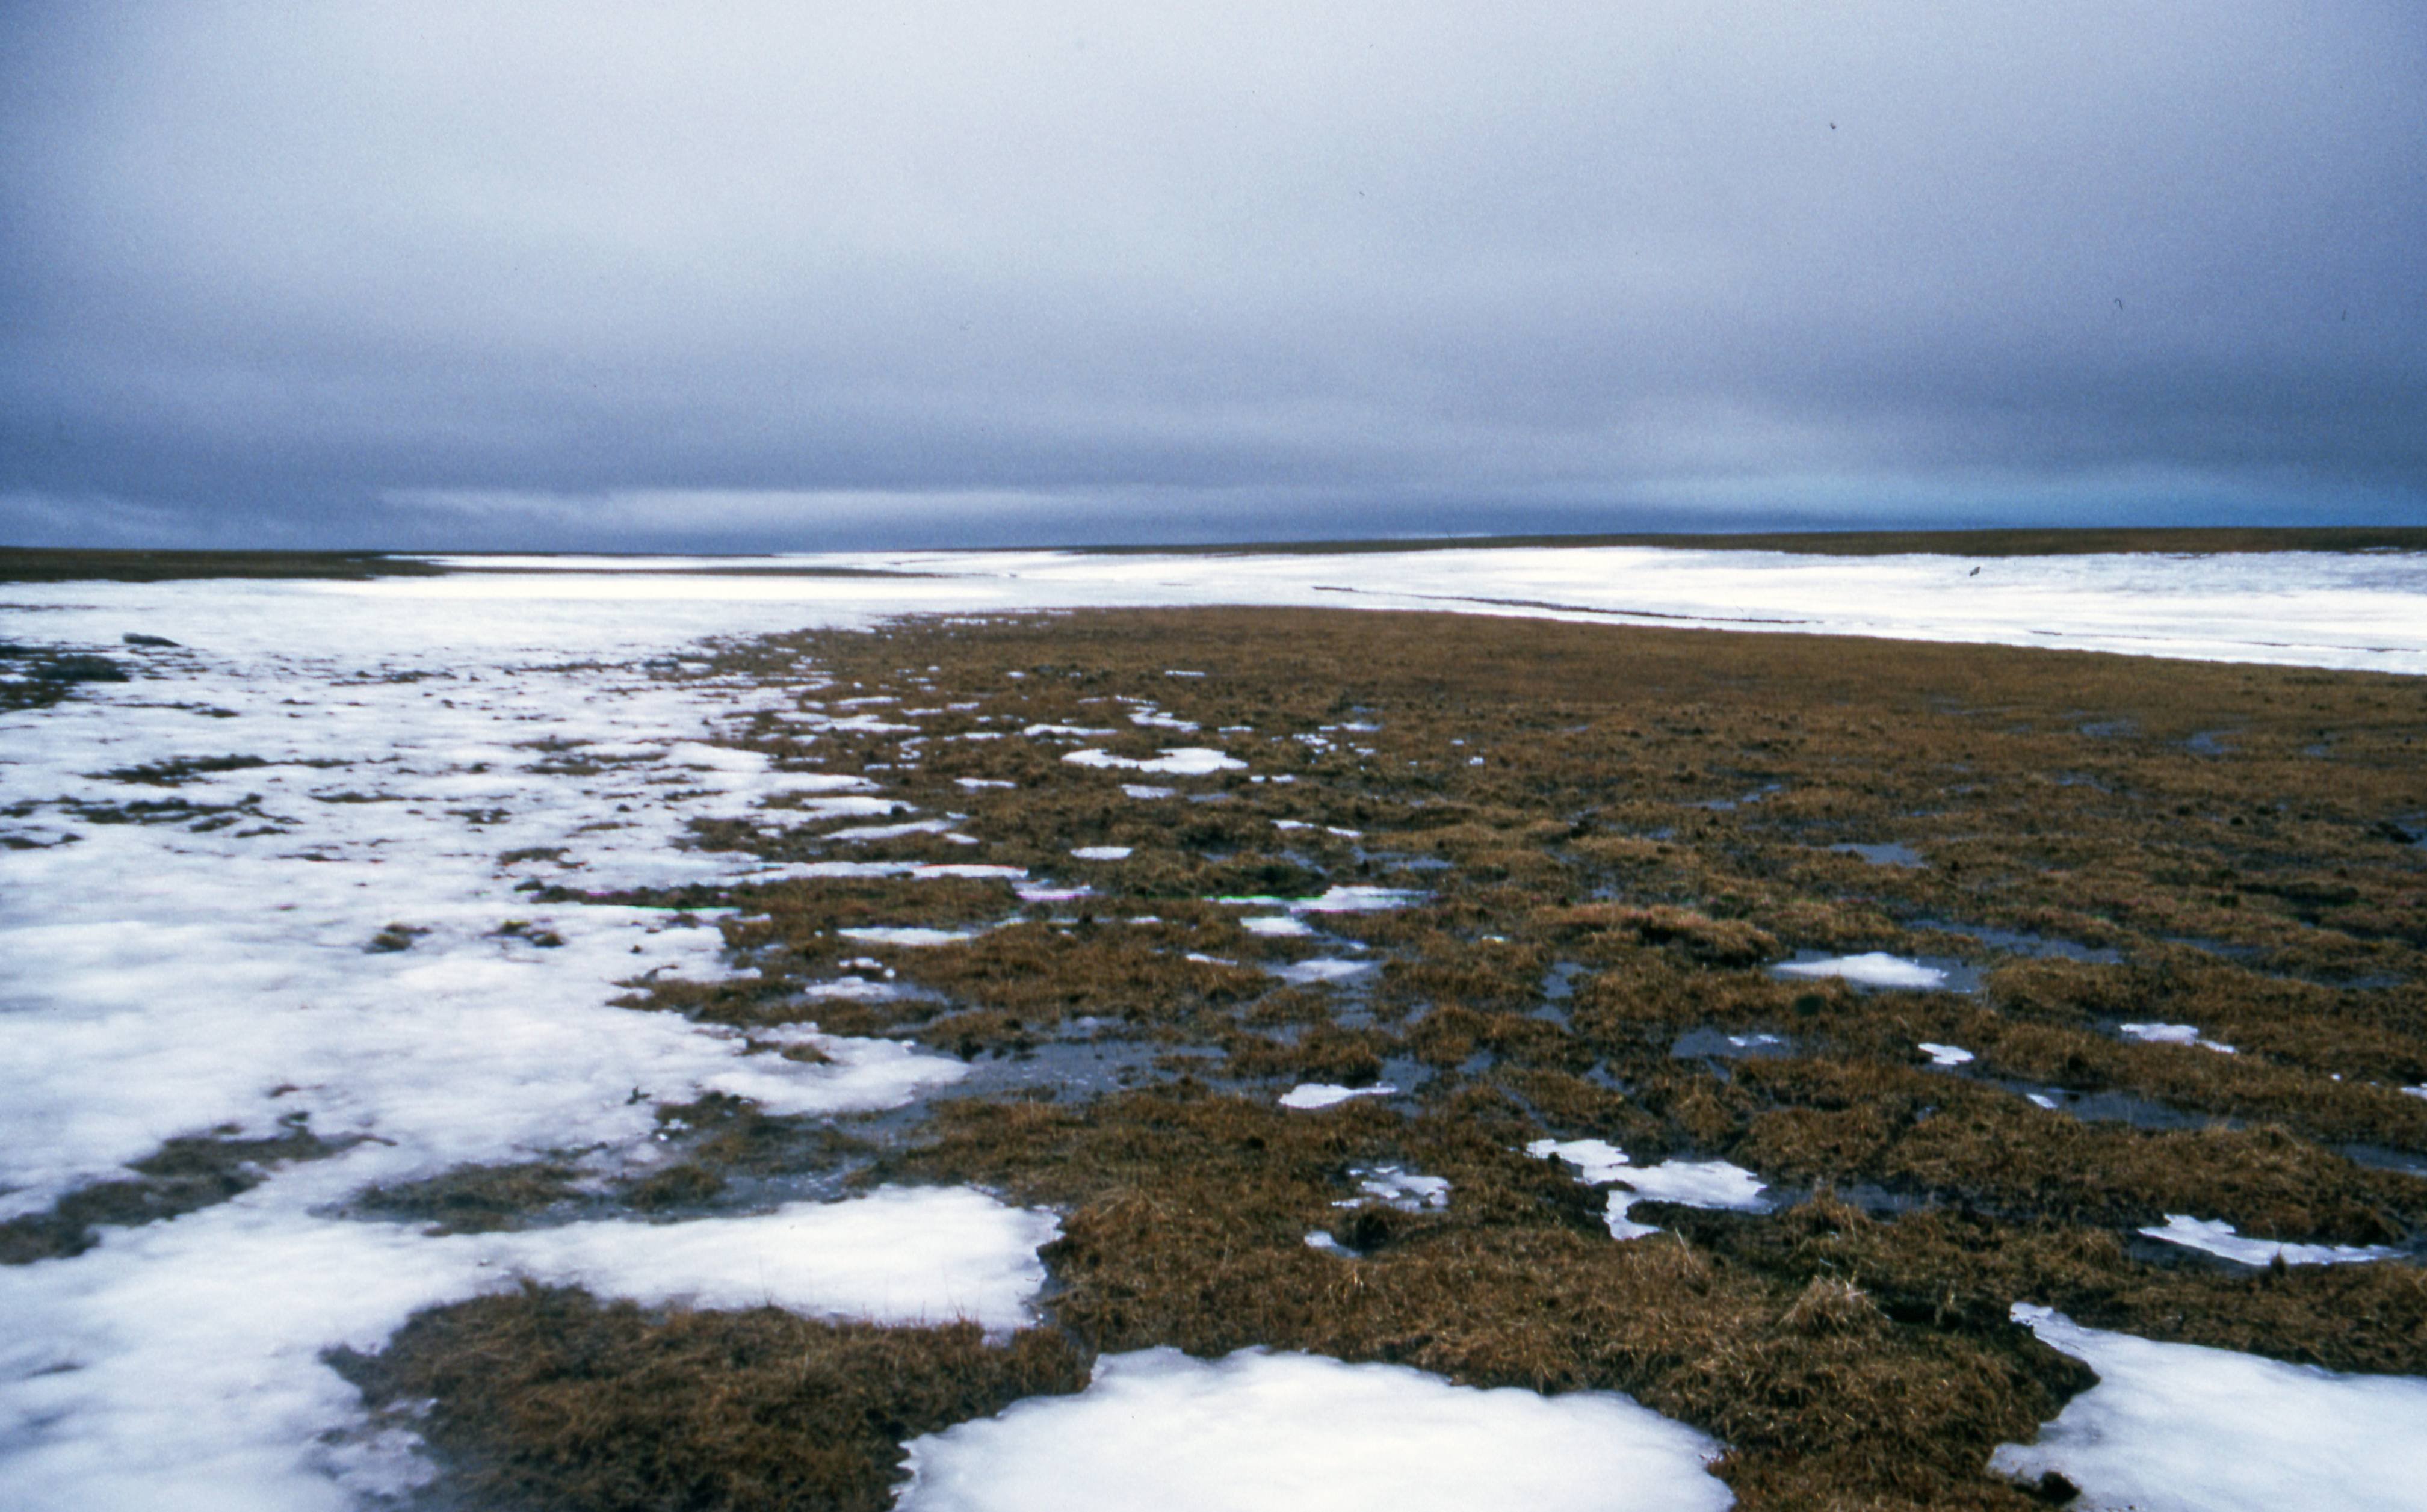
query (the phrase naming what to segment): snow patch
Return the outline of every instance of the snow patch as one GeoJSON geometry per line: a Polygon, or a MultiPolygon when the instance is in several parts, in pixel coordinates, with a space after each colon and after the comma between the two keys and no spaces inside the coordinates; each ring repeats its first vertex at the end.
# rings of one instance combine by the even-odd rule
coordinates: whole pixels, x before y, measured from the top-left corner
{"type": "Polygon", "coordinates": [[[1283,981],[1295,984],[1306,984],[1344,981],[1375,970],[1374,963],[1325,957],[1317,957],[1272,968],[1274,974],[1283,981]]]}
{"type": "Polygon", "coordinates": [[[953,930],[919,926],[859,926],[840,928],[837,932],[839,935],[865,943],[904,947],[932,947],[960,943],[975,938],[987,932],[987,926],[953,930]]]}
{"type": "Polygon", "coordinates": [[[1292,937],[1311,935],[1315,932],[1301,920],[1288,914],[1247,917],[1240,920],[1241,927],[1252,935],[1267,937],[1292,937]]]}
{"type": "Polygon", "coordinates": [[[2288,1265],[2367,1262],[2395,1258],[2400,1250],[2380,1246],[2291,1244],[2239,1236],[2233,1224],[2218,1220],[2201,1220],[2181,1214],[2168,1214],[2165,1225],[2141,1227],[2139,1233],[2249,1265],[2264,1266],[2280,1258],[2288,1265]]]}
{"type": "Polygon", "coordinates": [[[1244,770],[1247,763],[1213,748],[1179,747],[1166,749],[1161,756],[1149,758],[1132,758],[1115,756],[1101,750],[1089,748],[1068,753],[1062,758],[1065,762],[1099,769],[1120,769],[1176,775],[1205,775],[1224,770],[1244,770]]]}
{"type": "Polygon", "coordinates": [[[1393,1085],[1382,1084],[1353,1088],[1334,1084],[1301,1083],[1278,1098],[1279,1106],[1300,1111],[1321,1110],[1358,1097],[1394,1095],[1398,1089],[1393,1085]]]}
{"type": "Polygon", "coordinates": [[[2193,1045],[2223,1053],[2237,1053],[2234,1047],[2207,1039],[2201,1036],[2196,1027],[2190,1025],[2150,1022],[2146,1023],[2126,1023],[2118,1026],[2118,1032],[2126,1037],[2142,1043],[2183,1045],[2193,1045]]]}
{"type": "Polygon", "coordinates": [[[1874,951],[1851,956],[1783,964],[1773,968],[1780,975],[1800,979],[1840,978],[1861,985],[1885,988],[1928,989],[1942,986],[1948,976],[1944,970],[1884,952],[1874,951]]]}
{"type": "Polygon", "coordinates": [[[1614,1240],[1625,1241],[1659,1232],[1658,1227],[1631,1220],[1630,1210],[1637,1201],[1655,1200],[1710,1209],[1759,1211],[1768,1206],[1762,1195],[1766,1186],[1751,1172],[1723,1161],[1670,1160],[1651,1167],[1634,1167],[1622,1149],[1599,1140],[1558,1141],[1544,1139],[1527,1145],[1527,1153],[1538,1158],[1556,1158],[1577,1168],[1580,1184],[1609,1185],[1604,1223],[1614,1240]]]}
{"type": "Polygon", "coordinates": [[[1080,1506],[1157,1508],[1164,1512],[1256,1512],[1389,1507],[1395,1512],[1461,1512],[1474,1507],[1523,1507],[1536,1512],[1718,1512],[1734,1504],[1728,1488],[1705,1471],[1719,1444],[1615,1392],[1544,1394],[1525,1390],[1460,1388],[1409,1368],[1249,1349],[1209,1362],[1160,1348],[1099,1358],[1090,1386],[1077,1396],[1026,1399],[996,1415],[909,1441],[910,1482],[897,1504],[904,1512],[1042,1512],[1080,1506]]]}
{"type": "Polygon", "coordinates": [[[2268,1512],[2286,1507],[2427,1509],[2427,1378],[2344,1374],[2212,1347],[2160,1342],[2081,1326],[2047,1308],[2017,1303],[2011,1314],[2051,1347],[2089,1364],[2100,1384],[2072,1399],[2031,1445],[2002,1444],[1990,1459],[1993,1470],[2030,1480],[2054,1470],[2082,1488],[2084,1507],[2132,1507],[2143,1512],[2268,1512]]]}
{"type": "Polygon", "coordinates": [[[1448,1207],[1451,1185],[1447,1179],[1409,1172],[1393,1164],[1370,1167],[1352,1167],[1349,1172],[1362,1195],[1359,1197],[1336,1200],[1332,1206],[1356,1209],[1371,1199],[1404,1211],[1443,1211],[1448,1207]]]}
{"type": "Polygon", "coordinates": [[[248,1508],[337,1512],[356,1504],[352,1492],[407,1488],[430,1475],[402,1434],[374,1439],[357,1391],[320,1359],[333,1347],[376,1350],[414,1310],[534,1279],[584,1286],[599,1295],[730,1308],[774,1304],[807,1313],[908,1325],[969,1317],[1000,1333],[1022,1325],[1044,1274],[1034,1251],[1057,1234],[1055,1219],[960,1189],[890,1189],[840,1204],[794,1204],[761,1215],[664,1225],[611,1221],[499,1235],[425,1237],[403,1226],[310,1217],[298,1199],[340,1189],[324,1165],[292,1171],[226,1204],[140,1228],[106,1230],[101,1246],[74,1260],[0,1269],[0,1475],[18,1512],[84,1512],[95,1506],[248,1508]]]}

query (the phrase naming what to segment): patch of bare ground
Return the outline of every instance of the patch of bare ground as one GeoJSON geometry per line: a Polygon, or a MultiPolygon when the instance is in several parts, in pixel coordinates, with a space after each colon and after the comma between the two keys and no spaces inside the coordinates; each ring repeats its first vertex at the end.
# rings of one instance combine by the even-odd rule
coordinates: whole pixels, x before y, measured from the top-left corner
{"type": "Polygon", "coordinates": [[[553,1512],[652,1512],[665,1508],[753,1507],[777,1512],[870,1512],[889,1505],[905,1439],[994,1412],[1022,1397],[1075,1390],[1084,1383],[1085,1359],[1059,1331],[1036,1328],[991,1344],[974,1325],[899,1329],[809,1320],[777,1309],[650,1314],[629,1304],[602,1305],[578,1292],[529,1287],[419,1314],[378,1356],[340,1355],[332,1361],[376,1404],[431,1403],[427,1415],[400,1414],[455,1465],[453,1490],[471,1501],[553,1512]]]}
{"type": "MultiPolygon", "coordinates": [[[[2028,1437],[2087,1378],[2006,1320],[2013,1300],[2051,1302],[2090,1324],[2351,1369],[2427,1373],[2427,1301],[2414,1260],[2284,1272],[2238,1268],[2137,1236],[2169,1211],[2234,1222],[2244,1235],[2419,1248],[2427,1207],[2427,1064],[2425,683],[2407,678],[2005,649],[1376,613],[1211,610],[931,620],[728,647],[718,675],[819,666],[836,680],[800,711],[866,696],[905,730],[813,731],[770,714],[734,738],[799,770],[869,773],[886,796],[982,840],[845,841],[775,812],[699,837],[769,857],[987,861],[1089,890],[1027,899],[1000,881],[804,881],[641,901],[733,904],[725,944],[757,976],[715,984],[637,980],[627,1002],[754,1031],[787,1022],[910,1038],[1028,1076],[971,1082],[910,1113],[808,1128],[740,1106],[689,1115],[662,1193],[613,1199],[665,1211],[729,1200],[756,1172],[977,1183],[1064,1213],[1047,1315],[1068,1355],[1163,1343],[1211,1354],[1253,1342],[1415,1364],[1473,1384],[1621,1388],[1727,1440],[1721,1471],[1749,1508],[2034,1505],[1982,1467],[1996,1441],[2028,1437]],[[1521,1150],[1534,1138],[1606,1137],[1645,1163],[1671,1155],[1726,1157],[1769,1181],[1777,1206],[1759,1214],[1637,1204],[1665,1235],[1614,1244],[1595,1193],[1521,1150]],[[1927,956],[1968,990],[1880,990],[1776,974],[1797,953],[1927,956]],[[1449,1179],[1448,1207],[1410,1213],[1357,1198],[1350,1169],[1380,1162],[1449,1179]],[[1063,760],[1083,746],[1141,760],[1180,744],[1217,748],[1244,768],[1170,777],[1063,760]],[[1053,1078],[1070,1046],[1123,1046],[1152,1072],[1126,1089],[1053,1078]],[[1298,1079],[1399,1089],[1311,1114],[1274,1105],[1298,1079]],[[1398,888],[1403,905],[1359,913],[1241,903],[1398,888]],[[2095,1119],[2041,1106],[2029,1092],[2102,1099],[2132,1115],[2095,1119]],[[2125,1024],[2187,1024],[2214,1045],[2140,1043],[2125,1024]],[[909,925],[977,931],[942,945],[846,932],[909,925]],[[1923,1040],[1972,1050],[1961,1067],[1930,1065],[1923,1040]],[[820,995],[842,975],[888,990],[820,995]]],[[[430,1376],[439,1413],[501,1423],[474,1458],[561,1488],[703,1458],[719,1433],[681,1406],[565,1458],[559,1438],[455,1366],[430,1376]]],[[[581,1333],[599,1379],[662,1368],[671,1395],[714,1401],[740,1388],[712,1351],[661,1356],[651,1321],[581,1333]]],[[[528,1320],[477,1335],[499,1381],[546,1380],[562,1349],[528,1320]]],[[[683,1505],[840,1505],[736,1480],[683,1505]]],[[[515,1307],[579,1332],[588,1304],[522,1298],[515,1307]]],[[[855,1426],[781,1418],[803,1453],[855,1426]]],[[[987,1367],[954,1354],[937,1367],[985,1398],[987,1367]]]]}
{"type": "Polygon", "coordinates": [[[247,1139],[232,1130],[169,1140],[155,1152],[129,1163],[130,1177],[88,1185],[65,1195],[45,1211],[0,1223],[0,1265],[79,1255],[98,1242],[96,1227],[138,1227],[223,1202],[260,1183],[281,1162],[323,1158],[350,1147],[350,1140],[323,1141],[294,1118],[279,1135],[247,1139]]]}

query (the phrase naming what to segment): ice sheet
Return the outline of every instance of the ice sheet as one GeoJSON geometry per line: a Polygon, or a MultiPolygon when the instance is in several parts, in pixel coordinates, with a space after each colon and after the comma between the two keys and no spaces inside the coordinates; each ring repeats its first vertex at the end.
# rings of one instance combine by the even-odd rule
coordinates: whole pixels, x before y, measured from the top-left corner
{"type": "Polygon", "coordinates": [[[2003,1444],[1992,1458],[1993,1469],[2032,1480],[2053,1469],[2083,1488],[2082,1512],[2275,1512],[2286,1507],[2368,1508],[2374,1512],[2427,1509],[2427,1378],[2341,1374],[2216,1348],[2161,1342],[2083,1327],[2047,1308],[2017,1303],[2012,1314],[2051,1346],[2089,1364],[2100,1384],[2071,1400],[2032,1445],[2003,1444]]]}
{"type": "Polygon", "coordinates": [[[1616,1393],[1540,1394],[1527,1390],[1463,1389],[1404,1366],[1346,1364],[1321,1357],[1247,1349],[1211,1362],[1158,1348],[1099,1358],[1089,1389],[1074,1397],[1027,1399],[992,1417],[910,1440],[911,1481],[897,1504],[905,1512],[1061,1512],[1069,1507],[1155,1508],[1165,1512],[1336,1512],[1384,1507],[1403,1512],[1503,1507],[1539,1512],[1717,1512],[1733,1504],[1732,1493],[1705,1471],[1718,1444],[1616,1393]]]}

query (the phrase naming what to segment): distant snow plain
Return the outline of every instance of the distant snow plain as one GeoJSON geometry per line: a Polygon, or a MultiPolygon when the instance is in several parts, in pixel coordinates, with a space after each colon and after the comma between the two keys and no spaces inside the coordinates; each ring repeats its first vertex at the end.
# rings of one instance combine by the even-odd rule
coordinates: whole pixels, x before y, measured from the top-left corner
{"type": "MultiPolygon", "coordinates": [[[[818,1036],[827,1065],[760,1056],[716,1028],[611,1007],[616,982],[652,970],[725,973],[716,935],[643,909],[530,907],[503,853],[553,846],[592,886],[776,875],[750,859],[676,849],[688,818],[746,813],[772,795],[838,814],[874,812],[861,773],[790,774],[710,743],[721,721],[824,691],[814,666],[765,687],[658,680],[640,663],[692,654],[705,638],[870,625],[900,613],[1215,604],[1399,609],[2068,648],[2427,674],[2427,558],[2416,554],[1861,559],[1623,548],[1495,548],[1324,555],[857,554],[752,561],[751,567],[857,568],[924,576],[727,575],[730,559],[463,558],[464,575],[390,579],[0,585],[0,639],[112,649],[130,631],[179,643],[114,652],[151,674],[0,724],[0,828],[27,848],[0,850],[0,1218],[32,1211],[184,1133],[272,1134],[300,1114],[321,1137],[364,1142],[279,1174],[231,1202],[143,1228],[109,1229],[87,1255],[0,1270],[0,1499],[16,1507],[354,1508],[405,1493],[432,1473],[410,1432],[380,1424],[319,1357],[334,1345],[373,1348],[414,1309],[534,1276],[623,1295],[898,1320],[970,1316],[1002,1330],[1027,1317],[1054,1219],[969,1192],[896,1192],[670,1227],[604,1222],[491,1238],[439,1238],[337,1213],[365,1186],[573,1147],[600,1173],[647,1165],[655,1106],[722,1089],[796,1114],[896,1106],[962,1075],[960,1063],[896,1044],[818,1036]],[[154,794],[94,772],[235,751],[269,763],[193,778],[176,796],[252,816],[218,828],[80,822],[75,810],[154,794]],[[553,741],[614,758],[590,776],[532,772],[553,741]],[[397,920],[430,930],[404,951],[366,952],[364,943],[397,920]],[[497,931],[510,918],[553,930],[560,947],[497,931]]],[[[1086,1483],[1126,1498],[1154,1495],[1155,1447],[1209,1420],[1230,1425],[1188,1505],[1265,1507],[1284,1483],[1295,1505],[1432,1504],[1440,1488],[1494,1485],[1493,1442],[1539,1505],[1726,1505],[1703,1464],[1720,1446],[1615,1396],[1547,1413],[1409,1373],[1279,1356],[1205,1367],[1115,1358],[1098,1388],[1067,1406],[1037,1403],[917,1446],[918,1505],[988,1504],[970,1487],[1015,1487],[1062,1453],[1098,1455],[1086,1483]],[[1458,1473],[1387,1451],[1393,1423],[1458,1449],[1458,1473]],[[1362,1450],[1322,1430],[1328,1402],[1379,1440],[1362,1450]]],[[[2199,1406],[2218,1355],[2082,1330],[2033,1309],[2017,1315],[2109,1376],[2008,1468],[2063,1470],[2095,1497],[2204,1507],[2266,1504],[2306,1485],[2382,1506],[2427,1504],[2419,1435],[2385,1434],[2382,1421],[2427,1422],[2427,1381],[2339,1377],[2233,1356],[2234,1400],[2199,1406]],[[2262,1475],[2234,1479],[2233,1438],[2262,1421],[2301,1423],[2262,1475]],[[2202,1464],[2175,1501],[2133,1466],[2202,1464]]]]}

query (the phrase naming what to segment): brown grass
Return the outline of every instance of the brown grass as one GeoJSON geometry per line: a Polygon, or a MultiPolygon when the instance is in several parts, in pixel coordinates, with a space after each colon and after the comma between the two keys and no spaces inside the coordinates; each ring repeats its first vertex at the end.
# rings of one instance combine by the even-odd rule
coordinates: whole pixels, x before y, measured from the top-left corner
{"type": "MultiPolygon", "coordinates": [[[[814,1127],[709,1100],[684,1110],[673,1162],[599,1200],[671,1210],[729,1202],[742,1175],[812,1171],[979,1183],[1065,1212],[1051,1316],[1083,1349],[1263,1343],[1414,1364],[1477,1384],[1624,1389],[1734,1445],[1720,1470],[1749,1507],[2033,1505],[1981,1469],[1995,1442],[2028,1436],[2086,1377],[2006,1320],[2015,1299],[2049,1302],[2092,1324],[2353,1369],[2427,1372],[2427,1308],[2412,1263],[2256,1274],[2149,1244],[2131,1230],[2179,1211],[2284,1239],[2408,1244],[2427,1230],[2427,1180],[2347,1160],[2345,1143],[2427,1153],[2427,1104],[2397,1090],[2427,1080],[2427,781],[2419,759],[2427,688],[2416,679],[1961,646],[1343,612],[1184,610],[922,622],[731,647],[717,672],[776,674],[811,660],[856,693],[976,706],[923,720],[927,738],[745,729],[742,744],[836,772],[880,764],[887,792],[987,842],[855,847],[774,815],[699,837],[781,859],[892,854],[1013,863],[1096,888],[1087,899],[1031,905],[991,882],[807,883],[653,902],[733,902],[725,943],[761,974],[737,983],[636,982],[630,1003],[745,1028],[813,1019],[831,1032],[907,1035],[967,1056],[1021,1056],[1076,1037],[1163,1057],[1157,1083],[1088,1100],[1045,1087],[936,1099],[925,1115],[814,1127]],[[1613,1244],[1594,1194],[1519,1150],[1541,1136],[1613,1138],[1638,1159],[1718,1154],[1756,1169],[1784,1204],[1767,1215],[1638,1205],[1671,1236],[1613,1244]],[[1117,729],[1088,743],[1142,756],[1165,744],[1219,745],[1252,770],[1169,783],[1179,797],[1134,800],[1052,739],[946,740],[1035,723],[1117,729]],[[1985,973],[1979,993],[1875,992],[1768,973],[1795,950],[1957,956],[1985,973]],[[1328,942],[1250,936],[1220,895],[1310,895],[1346,883],[1417,889],[1412,907],[1312,919],[1328,942]],[[1446,1212],[1347,1207],[1349,1166],[1385,1162],[1451,1179],[1446,1212]],[[2006,1080],[2149,1098],[2192,1128],[2084,1122],[2028,1103],[2006,1080]],[[806,999],[801,988],[871,955],[924,996],[867,1005],[806,999]],[[1404,1094],[1301,1116],[1272,1104],[1290,1081],[1370,1081],[1388,1074],[1404,1094]],[[1270,968],[1358,943],[1383,967],[1346,988],[1282,986],[1270,968]],[[1000,925],[941,949],[874,948],[838,935],[852,924],[1000,925]],[[1784,1035],[1784,1055],[1677,1057],[1678,1036],[1700,1030],[1784,1035]],[[2123,1041],[2119,1023],[2187,1021],[2239,1053],[2123,1041]],[[1131,727],[1123,697],[1199,723],[1190,736],[1131,727]],[[1903,843],[1926,864],[1876,867],[1830,846],[1903,843]],[[1921,1039],[1976,1050],[1962,1074],[1924,1067],[1921,1039]],[[1127,862],[1074,862],[1074,846],[1131,845],[1127,862]],[[1348,1260],[1306,1246],[1320,1228],[1359,1253],[1348,1260]]],[[[725,1368],[687,1356],[691,1394],[718,1399],[725,1368]]],[[[767,1487],[685,1504],[794,1505],[767,1487]]],[[[488,1457],[559,1439],[512,1428],[488,1457]]]]}
{"type": "Polygon", "coordinates": [[[1084,1382],[1085,1360],[1060,1333],[1032,1329],[994,1346],[974,1324],[907,1329],[813,1321],[773,1309],[651,1316],[627,1302],[603,1306],[578,1291],[526,1286],[522,1291],[419,1313],[378,1356],[342,1356],[334,1361],[374,1404],[432,1400],[432,1410],[412,1425],[452,1463],[451,1488],[472,1501],[554,1512],[660,1512],[666,1508],[751,1508],[775,1512],[870,1512],[889,1505],[905,1439],[994,1412],[1021,1397],[1075,1390],[1084,1382]]]}

